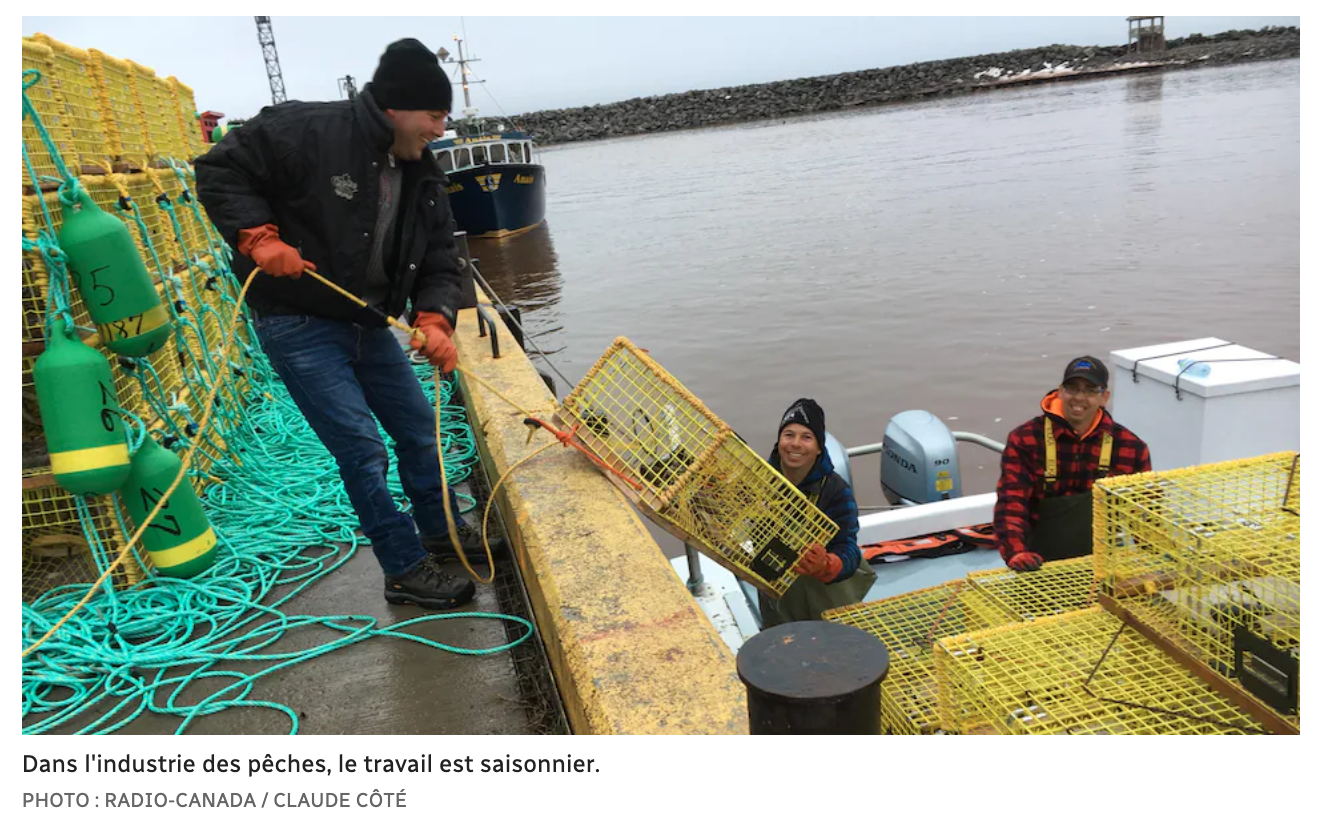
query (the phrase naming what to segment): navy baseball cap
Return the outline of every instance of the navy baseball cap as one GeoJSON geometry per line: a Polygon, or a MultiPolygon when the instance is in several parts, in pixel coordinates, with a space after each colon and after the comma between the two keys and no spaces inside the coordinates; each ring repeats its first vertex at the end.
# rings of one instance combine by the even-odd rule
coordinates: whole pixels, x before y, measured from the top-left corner
{"type": "Polygon", "coordinates": [[[1103,389],[1108,388],[1109,375],[1108,370],[1102,362],[1095,357],[1083,356],[1072,360],[1065,370],[1062,380],[1062,384],[1073,378],[1082,378],[1103,389]]]}

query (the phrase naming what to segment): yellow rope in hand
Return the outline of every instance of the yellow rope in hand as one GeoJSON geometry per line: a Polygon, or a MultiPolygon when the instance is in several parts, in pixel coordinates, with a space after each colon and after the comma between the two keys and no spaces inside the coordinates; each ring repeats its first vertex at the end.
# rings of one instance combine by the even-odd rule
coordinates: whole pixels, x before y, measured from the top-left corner
{"type": "MultiPolygon", "coordinates": [[[[364,300],[310,269],[306,269],[305,273],[357,305],[372,310],[371,306],[364,300]]],[[[524,408],[499,392],[496,388],[461,366],[455,366],[457,370],[481,385],[525,415],[531,416],[532,412],[524,408]]],[[[422,331],[415,329],[397,318],[388,316],[378,311],[374,311],[384,317],[388,324],[413,337],[421,338],[422,331]]]]}
{"type": "MultiPolygon", "coordinates": [[[[444,506],[448,532],[452,547],[467,572],[479,583],[490,584],[494,579],[495,571],[494,560],[486,536],[486,516],[484,512],[482,533],[484,546],[490,572],[486,578],[481,578],[469,563],[458,535],[449,499],[449,489],[445,471],[443,454],[444,448],[441,432],[441,368],[434,368],[435,431],[439,466],[442,486],[442,502],[444,506]]],[[[485,505],[488,512],[495,497],[494,489],[485,505]]]]}
{"type": "MultiPolygon", "coordinates": [[[[452,547],[466,571],[478,583],[489,584],[494,580],[495,568],[487,533],[490,509],[497,496],[498,489],[513,471],[533,457],[554,446],[553,442],[529,455],[505,471],[491,491],[485,506],[481,528],[482,540],[490,570],[489,574],[483,579],[470,564],[460,541],[449,501],[449,490],[444,465],[444,446],[440,426],[441,417],[440,390],[441,369],[437,367],[434,371],[435,397],[435,432],[444,507],[448,534],[452,547]]],[[[310,269],[305,269],[305,273],[360,307],[366,308],[384,317],[389,325],[413,337],[422,338],[422,332],[396,318],[375,310],[363,299],[310,269]]],[[[456,365],[456,370],[485,388],[527,417],[532,417],[533,413],[504,395],[492,385],[461,366],[456,365]]]]}

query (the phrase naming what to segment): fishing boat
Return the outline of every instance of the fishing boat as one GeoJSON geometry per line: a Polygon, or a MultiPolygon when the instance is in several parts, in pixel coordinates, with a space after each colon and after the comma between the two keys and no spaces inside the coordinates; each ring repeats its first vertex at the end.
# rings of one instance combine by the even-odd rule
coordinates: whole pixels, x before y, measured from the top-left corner
{"type": "Polygon", "coordinates": [[[534,161],[534,143],[528,134],[512,128],[504,121],[478,117],[471,100],[468,64],[477,60],[465,57],[462,40],[457,37],[458,57],[452,59],[444,48],[438,53],[443,62],[457,64],[464,97],[463,119],[440,139],[433,141],[429,146],[449,180],[447,191],[457,226],[471,238],[499,238],[527,232],[543,222],[545,217],[545,169],[534,161]]]}
{"type": "MultiPolygon", "coordinates": [[[[1155,470],[1168,470],[1299,449],[1299,364],[1213,337],[1111,352],[1112,414],[1149,444],[1155,470]],[[1181,358],[1201,349],[1213,369],[1206,378],[1192,378],[1181,358]]],[[[882,442],[845,448],[828,430],[826,449],[838,474],[855,487],[851,461],[881,453],[880,481],[890,509],[860,516],[857,541],[878,575],[864,601],[879,602],[963,578],[972,572],[1006,569],[1001,554],[984,535],[994,516],[996,492],[963,496],[960,488],[958,442],[1003,452],[1005,444],[976,433],[949,430],[941,420],[927,411],[909,410],[889,419],[882,442]]],[[[690,547],[670,562],[733,652],[762,629],[756,588],[690,547]]]]}

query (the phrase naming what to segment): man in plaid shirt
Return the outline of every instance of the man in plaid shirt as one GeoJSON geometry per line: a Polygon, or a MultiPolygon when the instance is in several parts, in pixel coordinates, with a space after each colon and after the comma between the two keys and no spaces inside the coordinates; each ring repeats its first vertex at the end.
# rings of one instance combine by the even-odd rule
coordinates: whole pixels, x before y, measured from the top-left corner
{"type": "Polygon", "coordinates": [[[1092,553],[1092,522],[1091,489],[1095,479],[1152,470],[1148,446],[1131,431],[1114,421],[1105,407],[1110,397],[1107,368],[1096,358],[1087,356],[1073,359],[1066,368],[1061,386],[1047,394],[1041,402],[1042,414],[1011,431],[1003,454],[994,515],[995,531],[999,549],[1008,566],[1017,572],[1039,569],[1043,562],[1087,555],[1092,553]]]}

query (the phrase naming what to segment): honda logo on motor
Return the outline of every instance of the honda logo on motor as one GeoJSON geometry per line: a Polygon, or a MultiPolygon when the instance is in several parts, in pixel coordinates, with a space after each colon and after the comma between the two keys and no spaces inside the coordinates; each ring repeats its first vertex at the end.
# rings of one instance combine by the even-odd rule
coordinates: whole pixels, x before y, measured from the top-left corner
{"type": "Polygon", "coordinates": [[[893,450],[887,449],[883,449],[888,458],[897,463],[900,467],[909,471],[916,475],[917,471],[916,466],[897,454],[893,450]]]}

